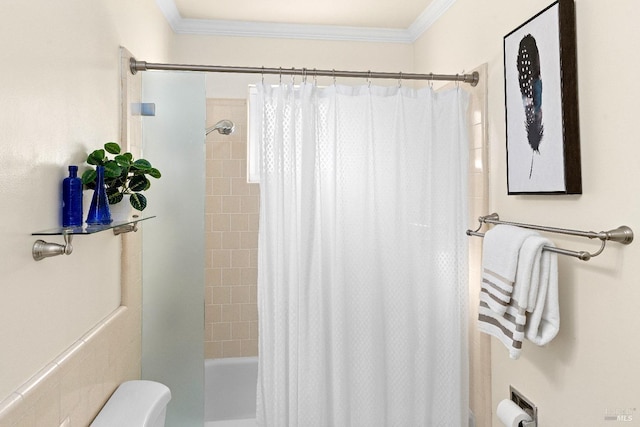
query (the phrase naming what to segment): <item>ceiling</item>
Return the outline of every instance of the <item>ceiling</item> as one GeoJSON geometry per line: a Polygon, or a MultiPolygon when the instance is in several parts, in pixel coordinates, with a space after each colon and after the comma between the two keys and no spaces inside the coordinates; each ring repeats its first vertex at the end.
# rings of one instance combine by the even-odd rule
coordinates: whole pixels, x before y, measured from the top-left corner
{"type": "Polygon", "coordinates": [[[454,0],[190,0],[155,0],[174,30],[178,33],[264,37],[297,38],[412,43],[456,1],[454,0]]]}

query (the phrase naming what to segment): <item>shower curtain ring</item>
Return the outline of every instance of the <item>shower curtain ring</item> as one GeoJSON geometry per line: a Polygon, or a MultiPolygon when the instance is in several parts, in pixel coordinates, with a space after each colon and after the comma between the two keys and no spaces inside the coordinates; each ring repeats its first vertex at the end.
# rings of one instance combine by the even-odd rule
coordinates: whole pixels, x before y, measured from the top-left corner
{"type": "Polygon", "coordinates": [[[312,69],[314,70],[313,78],[314,82],[314,85],[317,85],[317,72],[316,68],[312,69]]]}
{"type": "Polygon", "coordinates": [[[430,73],[429,76],[429,85],[430,89],[433,89],[433,73],[430,73]]]}
{"type": "Polygon", "coordinates": [[[279,67],[279,84],[282,85],[282,67],[279,67]]]}
{"type": "Polygon", "coordinates": [[[332,69],[333,83],[334,87],[336,84],[336,80],[335,69],[332,69]]]}
{"type": "Polygon", "coordinates": [[[262,69],[261,74],[261,82],[263,86],[264,84],[264,66],[262,66],[261,69],[262,69]]]}
{"type": "Polygon", "coordinates": [[[306,84],[307,82],[307,69],[303,67],[302,70],[302,80],[303,84],[306,84]]]}
{"type": "Polygon", "coordinates": [[[291,72],[291,83],[293,87],[295,84],[295,67],[292,67],[291,72]]]}
{"type": "Polygon", "coordinates": [[[399,74],[398,87],[401,88],[402,86],[402,73],[400,70],[399,74]]]}
{"type": "Polygon", "coordinates": [[[455,75],[458,77],[457,83],[457,87],[459,90],[460,86],[460,83],[461,81],[464,82],[465,76],[465,71],[463,68],[462,73],[459,77],[457,76],[459,75],[455,75]]]}

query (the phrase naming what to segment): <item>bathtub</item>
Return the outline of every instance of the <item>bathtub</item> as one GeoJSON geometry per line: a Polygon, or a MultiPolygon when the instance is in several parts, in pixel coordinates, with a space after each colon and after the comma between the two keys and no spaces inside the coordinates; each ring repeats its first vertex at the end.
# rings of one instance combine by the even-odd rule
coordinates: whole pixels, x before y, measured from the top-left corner
{"type": "MultiPolygon", "coordinates": [[[[256,390],[258,367],[258,357],[237,357],[235,358],[205,359],[205,399],[205,419],[204,427],[256,427],[256,390]]],[[[469,427],[475,427],[475,417],[469,409],[469,427]]]]}
{"type": "Polygon", "coordinates": [[[205,403],[204,420],[204,427],[255,427],[256,401],[256,390],[258,366],[258,357],[238,357],[234,358],[205,359],[205,388],[204,399],[205,403]]]}

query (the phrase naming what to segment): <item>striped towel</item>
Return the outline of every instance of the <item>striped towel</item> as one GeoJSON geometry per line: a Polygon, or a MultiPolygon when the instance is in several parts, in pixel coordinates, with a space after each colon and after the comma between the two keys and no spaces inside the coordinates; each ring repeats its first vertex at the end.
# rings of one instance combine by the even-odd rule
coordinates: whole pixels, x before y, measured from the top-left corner
{"type": "MultiPolygon", "coordinates": [[[[557,254],[543,250],[543,246],[553,246],[552,242],[532,231],[522,241],[518,236],[520,246],[517,251],[515,268],[509,301],[506,306],[500,305],[500,311],[493,310],[486,300],[481,298],[479,310],[479,329],[484,332],[496,337],[506,346],[512,359],[519,358],[525,336],[538,345],[546,344],[557,334],[559,327],[559,315],[557,291],[557,254]],[[527,325],[527,313],[531,313],[530,325],[527,325]]],[[[489,260],[493,256],[489,253],[489,260]]],[[[483,258],[483,268],[485,263],[483,258]]]]}
{"type": "Polygon", "coordinates": [[[486,232],[483,242],[482,277],[480,301],[496,313],[501,315],[505,313],[510,302],[516,277],[518,258],[521,246],[527,237],[538,235],[535,231],[508,225],[498,225],[486,232]]]}
{"type": "Polygon", "coordinates": [[[510,304],[503,315],[499,315],[489,309],[481,301],[479,309],[479,317],[478,328],[483,332],[498,338],[509,351],[509,355],[511,359],[518,359],[522,350],[522,345],[525,335],[526,313],[524,308],[520,307],[516,304],[510,304]]]}

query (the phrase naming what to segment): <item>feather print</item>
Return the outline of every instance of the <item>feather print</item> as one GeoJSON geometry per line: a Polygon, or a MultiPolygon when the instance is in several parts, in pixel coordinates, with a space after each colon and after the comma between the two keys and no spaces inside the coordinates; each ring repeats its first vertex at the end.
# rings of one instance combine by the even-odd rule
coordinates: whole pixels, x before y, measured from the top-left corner
{"type": "Polygon", "coordinates": [[[525,112],[525,125],[528,142],[532,150],[532,157],[529,178],[532,177],[534,153],[540,153],[539,149],[544,133],[544,127],[542,121],[542,82],[540,74],[540,60],[536,40],[531,34],[527,34],[520,42],[517,63],[520,90],[525,112]]]}

